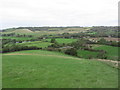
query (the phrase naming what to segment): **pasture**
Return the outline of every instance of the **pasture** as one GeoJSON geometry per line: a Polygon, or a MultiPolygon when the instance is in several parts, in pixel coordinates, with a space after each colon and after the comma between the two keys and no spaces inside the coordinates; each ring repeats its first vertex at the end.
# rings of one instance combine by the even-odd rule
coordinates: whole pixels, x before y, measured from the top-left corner
{"type": "MultiPolygon", "coordinates": [[[[58,42],[56,43],[61,43],[59,44],[66,43],[64,44],[71,43],[77,41],[77,39],[69,39],[59,38],[54,39],[58,42]]],[[[50,42],[52,40],[50,39],[45,39],[50,42]]]]}
{"type": "Polygon", "coordinates": [[[97,47],[93,47],[95,48],[93,49],[104,50],[107,52],[106,55],[108,58],[106,59],[118,60],[118,51],[120,48],[120,47],[116,47],[105,45],[101,45],[97,47]]]}
{"type": "Polygon", "coordinates": [[[33,41],[31,42],[19,43],[16,45],[29,46],[33,46],[40,47],[44,48],[47,47],[53,43],[48,42],[38,41],[33,41]]]}
{"type": "Polygon", "coordinates": [[[85,50],[78,50],[77,53],[79,57],[88,59],[89,58],[97,58],[97,56],[99,53],[100,52],[96,52],[85,50]]]}
{"type": "Polygon", "coordinates": [[[117,88],[118,86],[118,70],[115,68],[113,68],[99,61],[92,60],[82,59],[67,55],[65,55],[62,53],[46,51],[38,50],[31,50],[27,51],[22,51],[10,53],[7,53],[3,54],[3,78],[2,76],[3,84],[3,88],[117,88]]]}
{"type": "Polygon", "coordinates": [[[35,38],[33,37],[17,37],[7,36],[3,36],[2,39],[14,39],[18,41],[20,40],[21,41],[26,40],[30,40],[35,38]]]}

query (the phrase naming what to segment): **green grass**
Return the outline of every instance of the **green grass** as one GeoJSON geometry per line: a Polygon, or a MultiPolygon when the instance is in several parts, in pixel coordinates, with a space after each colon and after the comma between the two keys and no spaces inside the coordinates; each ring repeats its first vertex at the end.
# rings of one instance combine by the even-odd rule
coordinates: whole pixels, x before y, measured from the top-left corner
{"type": "Polygon", "coordinates": [[[90,35],[95,34],[98,32],[91,32],[87,34],[92,34],[90,35]]]}
{"type": "Polygon", "coordinates": [[[118,52],[118,49],[120,49],[120,47],[116,47],[104,45],[100,45],[102,46],[95,47],[94,49],[105,50],[107,53],[106,54],[108,58],[108,59],[117,60],[118,60],[118,54],[119,56],[118,52]]]}
{"type": "MultiPolygon", "coordinates": [[[[60,38],[56,38],[58,39],[54,39],[59,43],[71,43],[77,41],[77,39],[68,39],[60,38]]],[[[52,40],[50,39],[45,39],[50,42],[52,40]]]]}
{"type": "Polygon", "coordinates": [[[70,56],[54,52],[47,51],[33,50],[29,50],[31,51],[26,51],[14,52],[13,54],[19,53],[28,54],[32,54],[30,55],[7,55],[3,54],[3,78],[2,76],[3,82],[3,88],[117,88],[118,86],[118,72],[116,68],[113,68],[107,65],[102,63],[102,62],[91,60],[80,59],[70,56]],[[40,54],[41,55],[36,55],[36,54],[40,54]]]}
{"type": "Polygon", "coordinates": [[[10,36],[6,37],[8,36],[3,36],[2,39],[15,39],[19,41],[19,40],[23,41],[21,40],[26,40],[35,39],[32,37],[12,37],[10,36]]]}
{"type": "Polygon", "coordinates": [[[33,46],[40,47],[44,48],[47,47],[53,43],[48,42],[36,41],[31,41],[33,42],[20,43],[18,43],[18,45],[27,46],[33,46]]]}
{"type": "Polygon", "coordinates": [[[25,53],[26,55],[26,53],[31,54],[38,54],[51,55],[61,55],[70,56],[68,55],[63,54],[65,53],[55,52],[57,51],[52,51],[40,50],[25,50],[27,51],[22,51],[10,52],[11,53],[17,53],[17,54],[21,53],[25,53]]]}
{"type": "Polygon", "coordinates": [[[78,56],[80,56],[82,58],[87,58],[87,59],[91,57],[92,58],[97,58],[97,56],[99,53],[100,52],[95,52],[84,50],[78,50],[77,52],[78,56]]]}

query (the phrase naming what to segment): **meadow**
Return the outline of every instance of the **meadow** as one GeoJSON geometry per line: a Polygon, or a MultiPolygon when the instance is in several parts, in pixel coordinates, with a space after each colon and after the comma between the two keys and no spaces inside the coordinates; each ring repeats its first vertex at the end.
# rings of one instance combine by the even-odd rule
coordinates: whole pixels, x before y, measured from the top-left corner
{"type": "Polygon", "coordinates": [[[38,41],[33,41],[31,42],[19,43],[16,45],[29,46],[35,46],[41,48],[42,47],[43,48],[47,47],[53,43],[48,42],[38,41]]]}
{"type": "MultiPolygon", "coordinates": [[[[114,60],[118,60],[118,51],[120,48],[120,47],[117,47],[105,45],[101,45],[97,44],[98,45],[94,44],[92,46],[93,49],[98,50],[102,50],[106,51],[105,55],[107,56],[107,59],[114,60]]],[[[86,50],[77,50],[78,56],[82,58],[88,58],[92,57],[93,58],[97,58],[97,57],[99,54],[99,52],[90,51],[86,50]]]]}
{"type": "MultiPolygon", "coordinates": [[[[71,43],[77,41],[77,39],[66,39],[62,38],[58,38],[54,40],[57,40],[55,41],[61,44],[63,43],[68,44],[66,43],[71,43]]],[[[50,42],[51,40],[52,39],[47,39],[45,40],[50,42]]]]}
{"type": "Polygon", "coordinates": [[[22,51],[11,53],[7,53],[3,54],[3,63],[2,61],[3,67],[3,88],[117,88],[118,86],[118,70],[115,68],[113,68],[99,61],[94,60],[90,60],[78,58],[60,53],[47,51],[39,50],[30,50],[28,51],[22,51]]]}
{"type": "Polygon", "coordinates": [[[94,49],[101,50],[105,50],[107,52],[106,55],[108,58],[106,59],[117,60],[118,60],[118,54],[119,56],[118,51],[120,48],[120,47],[116,47],[105,45],[100,45],[102,46],[94,47],[94,49]]]}
{"type": "Polygon", "coordinates": [[[5,36],[1,38],[4,39],[14,39],[18,41],[28,40],[35,39],[32,37],[13,37],[11,36],[7,37],[9,36],[5,36]]]}
{"type": "Polygon", "coordinates": [[[91,58],[97,58],[97,56],[99,53],[100,52],[96,52],[85,50],[79,50],[78,49],[77,54],[79,57],[88,59],[91,58]]]}

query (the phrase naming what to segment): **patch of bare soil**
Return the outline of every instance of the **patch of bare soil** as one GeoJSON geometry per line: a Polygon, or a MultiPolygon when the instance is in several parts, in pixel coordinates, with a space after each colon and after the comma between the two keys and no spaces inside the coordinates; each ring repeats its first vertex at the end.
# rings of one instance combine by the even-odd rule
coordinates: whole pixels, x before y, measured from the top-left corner
{"type": "Polygon", "coordinates": [[[104,59],[97,59],[95,60],[100,61],[105,62],[105,63],[117,68],[120,68],[119,63],[120,65],[120,61],[116,61],[104,59]]]}

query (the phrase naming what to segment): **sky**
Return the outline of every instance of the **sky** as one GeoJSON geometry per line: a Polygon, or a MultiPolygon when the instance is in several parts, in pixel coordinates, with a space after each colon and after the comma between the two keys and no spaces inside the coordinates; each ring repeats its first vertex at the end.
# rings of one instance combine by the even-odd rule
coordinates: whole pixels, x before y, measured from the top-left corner
{"type": "Polygon", "coordinates": [[[0,0],[0,29],[10,28],[15,27],[26,27],[30,26],[30,27],[49,26],[117,26],[118,24],[118,1],[120,0],[0,0]]]}

